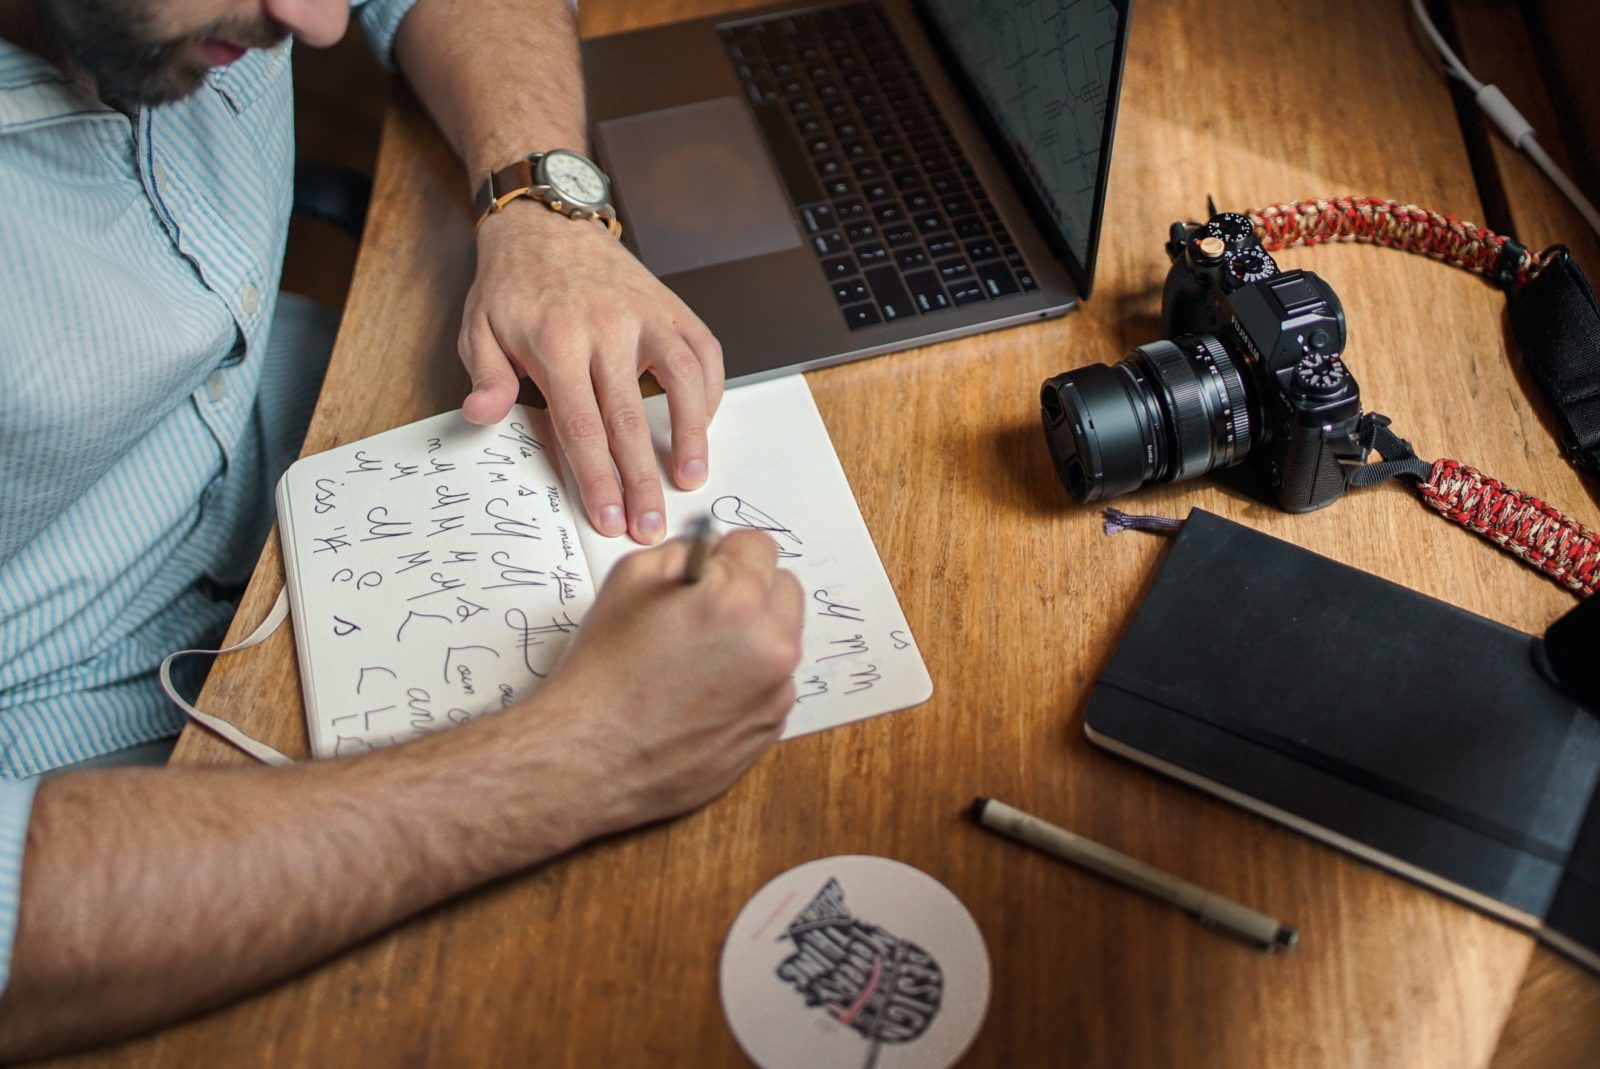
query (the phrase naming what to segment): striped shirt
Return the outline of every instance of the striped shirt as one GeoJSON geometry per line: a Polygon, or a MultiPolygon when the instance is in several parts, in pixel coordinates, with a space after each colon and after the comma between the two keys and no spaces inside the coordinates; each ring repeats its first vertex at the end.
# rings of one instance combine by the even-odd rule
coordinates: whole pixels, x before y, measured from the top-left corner
{"type": "MultiPolygon", "coordinates": [[[[293,122],[289,45],[249,52],[179,103],[126,113],[107,106],[41,58],[0,39],[0,731],[0,990],[8,977],[25,835],[38,773],[178,732],[183,718],[162,693],[155,672],[166,653],[219,640],[271,524],[271,485],[297,451],[326,359],[309,342],[330,324],[278,290],[292,196],[293,122]]],[[[412,0],[372,0],[357,13],[381,58],[389,60],[395,33],[412,0]]]]}

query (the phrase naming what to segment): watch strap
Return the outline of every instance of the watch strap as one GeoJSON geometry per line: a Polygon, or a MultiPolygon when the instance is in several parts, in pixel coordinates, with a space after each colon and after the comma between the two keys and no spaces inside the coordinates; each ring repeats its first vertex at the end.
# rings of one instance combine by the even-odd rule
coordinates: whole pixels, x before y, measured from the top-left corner
{"type": "Polygon", "coordinates": [[[538,157],[518,159],[500,170],[490,172],[478,189],[475,197],[474,212],[479,227],[488,215],[496,213],[512,200],[532,193],[535,184],[533,172],[534,162],[538,157]]]}
{"type": "Polygon", "coordinates": [[[478,189],[474,199],[475,233],[489,217],[503,210],[505,206],[519,197],[528,196],[543,203],[550,208],[575,219],[591,219],[605,225],[614,238],[622,238],[622,227],[611,204],[604,204],[599,210],[570,209],[559,201],[553,203],[545,198],[551,187],[536,184],[535,169],[544,153],[537,153],[517,160],[503,168],[490,172],[478,189]]]}

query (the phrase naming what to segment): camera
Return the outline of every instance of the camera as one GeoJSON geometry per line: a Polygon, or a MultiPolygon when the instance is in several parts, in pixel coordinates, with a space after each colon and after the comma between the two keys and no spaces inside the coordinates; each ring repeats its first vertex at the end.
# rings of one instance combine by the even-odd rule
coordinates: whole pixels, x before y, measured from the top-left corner
{"type": "Polygon", "coordinates": [[[1131,492],[1146,483],[1187,480],[1254,458],[1281,509],[1303,513],[1330,505],[1345,489],[1344,464],[1361,461],[1359,390],[1341,356],[1346,342],[1345,315],[1335,292],[1312,271],[1282,271],[1260,243],[1248,218],[1238,213],[1216,213],[1205,223],[1173,223],[1166,249],[1172,263],[1163,289],[1161,327],[1165,339],[1136,347],[1114,366],[1095,364],[1059,374],[1045,381],[1041,393],[1042,421],[1057,475],[1076,501],[1084,503],[1131,492]]]}

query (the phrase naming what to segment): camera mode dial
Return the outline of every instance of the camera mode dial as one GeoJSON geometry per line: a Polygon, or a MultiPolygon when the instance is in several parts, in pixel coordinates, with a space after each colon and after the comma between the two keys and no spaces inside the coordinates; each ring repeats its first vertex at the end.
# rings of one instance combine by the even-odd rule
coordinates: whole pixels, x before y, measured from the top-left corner
{"type": "Polygon", "coordinates": [[[1240,250],[1257,244],[1252,223],[1248,217],[1242,214],[1229,212],[1214,215],[1204,228],[1204,234],[1222,239],[1229,250],[1240,250]]]}
{"type": "Polygon", "coordinates": [[[1294,383],[1297,392],[1307,397],[1327,397],[1339,393],[1349,380],[1349,372],[1338,354],[1307,352],[1295,366],[1294,383]]]}
{"type": "Polygon", "coordinates": [[[1234,288],[1247,284],[1262,281],[1277,274],[1279,269],[1271,256],[1257,247],[1230,252],[1225,259],[1225,265],[1227,276],[1234,288]]]}

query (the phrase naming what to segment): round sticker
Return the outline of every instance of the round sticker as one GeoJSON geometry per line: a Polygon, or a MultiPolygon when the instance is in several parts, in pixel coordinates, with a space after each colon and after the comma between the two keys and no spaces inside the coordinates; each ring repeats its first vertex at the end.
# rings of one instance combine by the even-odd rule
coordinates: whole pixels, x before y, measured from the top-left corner
{"type": "Polygon", "coordinates": [[[811,861],[774,878],[749,901],[732,924],[723,949],[720,994],[731,1029],[745,1053],[763,1069],[944,1069],[957,1061],[970,1045],[987,1010],[991,970],[980,931],[961,901],[937,880],[903,863],[881,857],[849,855],[811,861]]]}

